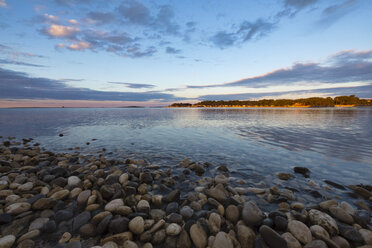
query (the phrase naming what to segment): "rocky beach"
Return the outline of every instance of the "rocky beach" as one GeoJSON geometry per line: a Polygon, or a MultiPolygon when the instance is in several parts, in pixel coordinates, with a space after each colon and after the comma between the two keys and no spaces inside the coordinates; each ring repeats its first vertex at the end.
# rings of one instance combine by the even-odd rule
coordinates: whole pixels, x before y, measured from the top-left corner
{"type": "Polygon", "coordinates": [[[170,247],[223,248],[237,247],[308,248],[323,248],[372,247],[371,209],[372,205],[372,185],[342,185],[332,181],[313,178],[309,169],[294,165],[292,170],[272,175],[271,180],[261,180],[260,175],[251,174],[249,178],[230,176],[229,165],[216,165],[206,162],[195,162],[185,159],[168,167],[161,167],[144,160],[127,159],[123,161],[107,157],[105,150],[95,154],[84,154],[77,148],[64,153],[53,152],[41,147],[31,139],[16,140],[3,138],[0,149],[0,248],[17,247],[21,248],[44,247],[62,248],[97,247],[113,248],[117,247],[132,248],[170,247]]]}

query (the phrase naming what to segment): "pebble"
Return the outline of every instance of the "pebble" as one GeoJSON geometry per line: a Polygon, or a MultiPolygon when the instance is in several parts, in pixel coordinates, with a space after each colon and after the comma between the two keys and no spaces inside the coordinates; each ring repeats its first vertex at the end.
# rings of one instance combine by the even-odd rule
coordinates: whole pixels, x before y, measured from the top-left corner
{"type": "Polygon", "coordinates": [[[315,209],[311,209],[309,212],[309,218],[311,223],[313,224],[322,226],[331,236],[334,236],[338,234],[338,227],[336,222],[332,217],[327,214],[315,209]]]}
{"type": "Polygon", "coordinates": [[[240,241],[241,247],[253,247],[255,239],[256,236],[254,231],[251,228],[241,224],[239,225],[237,225],[237,232],[238,240],[240,241]]]}
{"type": "Polygon", "coordinates": [[[171,236],[175,236],[179,234],[182,230],[181,226],[175,223],[173,223],[169,225],[168,226],[166,229],[166,234],[171,236]]]}
{"type": "Polygon", "coordinates": [[[180,209],[180,213],[187,221],[187,219],[191,218],[194,212],[194,210],[190,208],[190,207],[186,205],[187,206],[185,206],[180,209]]]}
{"type": "Polygon", "coordinates": [[[191,239],[196,248],[205,248],[207,245],[207,235],[203,229],[199,224],[193,224],[190,229],[190,233],[191,239]]]}
{"type": "Polygon", "coordinates": [[[144,232],[144,219],[142,217],[138,216],[134,218],[129,222],[129,228],[131,232],[138,235],[144,232]]]}
{"type": "Polygon", "coordinates": [[[323,241],[321,240],[314,240],[312,241],[303,247],[306,248],[328,248],[327,244],[323,241]]]}
{"type": "Polygon", "coordinates": [[[237,206],[233,205],[229,205],[226,209],[226,219],[232,222],[232,223],[236,223],[239,220],[240,216],[239,210],[237,206]]]}
{"type": "Polygon", "coordinates": [[[245,203],[242,211],[242,217],[245,223],[249,226],[255,226],[260,224],[265,217],[264,213],[262,212],[256,204],[256,203],[252,201],[248,201],[250,202],[245,203]]]}
{"type": "Polygon", "coordinates": [[[301,244],[300,243],[291,233],[288,232],[281,234],[282,238],[284,238],[287,243],[288,248],[302,248],[301,244]]]}
{"type": "Polygon", "coordinates": [[[14,243],[16,239],[17,238],[13,235],[7,235],[5,236],[0,238],[0,248],[8,248],[12,247],[12,246],[14,243]]]}
{"type": "Polygon", "coordinates": [[[104,211],[115,212],[119,207],[124,206],[124,202],[123,199],[115,199],[106,204],[104,209],[106,210],[104,211]]]}
{"type": "Polygon", "coordinates": [[[354,220],[352,216],[342,208],[338,206],[333,206],[329,208],[329,210],[332,216],[345,223],[349,224],[353,224],[354,222],[354,220]]]}
{"type": "Polygon", "coordinates": [[[212,248],[234,248],[233,242],[232,241],[228,234],[227,234],[224,232],[218,232],[215,238],[213,243],[212,248]]]}
{"type": "Polygon", "coordinates": [[[68,186],[70,186],[72,188],[76,187],[80,184],[81,180],[79,177],[75,176],[71,176],[69,177],[68,178],[67,182],[68,186]]]}
{"type": "Polygon", "coordinates": [[[286,240],[279,235],[279,234],[269,227],[265,225],[262,225],[259,230],[259,232],[261,236],[267,245],[271,248],[287,248],[287,244],[286,240]]]}
{"type": "Polygon", "coordinates": [[[209,229],[212,234],[215,234],[219,232],[220,230],[221,224],[221,220],[220,215],[215,213],[211,213],[209,217],[208,222],[209,229]]]}
{"type": "Polygon", "coordinates": [[[291,220],[293,221],[289,221],[288,225],[288,229],[293,236],[302,243],[305,244],[309,243],[312,239],[312,235],[310,230],[305,224],[301,222],[296,220],[291,220]]]}
{"type": "Polygon", "coordinates": [[[32,205],[26,202],[20,202],[18,203],[14,203],[5,208],[5,213],[16,215],[27,211],[30,210],[31,206],[32,205]]]}

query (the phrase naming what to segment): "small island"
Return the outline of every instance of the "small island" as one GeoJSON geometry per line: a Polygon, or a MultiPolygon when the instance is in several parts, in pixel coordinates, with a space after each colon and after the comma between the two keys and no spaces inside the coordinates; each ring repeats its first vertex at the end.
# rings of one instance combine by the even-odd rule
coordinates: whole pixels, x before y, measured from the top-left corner
{"type": "Polygon", "coordinates": [[[188,103],[174,103],[167,107],[183,107],[181,108],[190,107],[225,107],[232,108],[236,107],[240,108],[249,107],[300,107],[304,108],[313,107],[345,107],[368,106],[372,106],[372,99],[361,99],[353,95],[349,96],[338,96],[333,98],[329,97],[325,98],[319,97],[304,98],[296,99],[273,99],[251,100],[246,100],[214,101],[202,101],[194,104],[188,103]]]}

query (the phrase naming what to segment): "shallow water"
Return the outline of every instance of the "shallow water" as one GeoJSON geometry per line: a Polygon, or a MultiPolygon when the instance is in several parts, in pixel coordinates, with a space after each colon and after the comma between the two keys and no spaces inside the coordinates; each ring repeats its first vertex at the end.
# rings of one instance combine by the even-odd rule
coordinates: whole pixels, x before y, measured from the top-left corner
{"type": "Polygon", "coordinates": [[[215,165],[226,164],[235,177],[244,177],[262,175],[272,175],[276,172],[291,171],[294,166],[306,166],[312,171],[312,177],[319,179],[329,179],[344,184],[356,184],[360,183],[371,184],[372,172],[372,108],[342,108],[301,109],[289,108],[216,109],[104,109],[66,109],[0,109],[0,135],[5,137],[14,136],[18,138],[33,138],[45,147],[59,151],[65,151],[69,148],[79,146],[85,153],[94,152],[106,148],[109,156],[120,159],[133,158],[143,158],[150,162],[164,166],[175,166],[186,157],[197,161],[210,162],[215,165]],[[58,137],[61,132],[64,137],[58,137]]]}

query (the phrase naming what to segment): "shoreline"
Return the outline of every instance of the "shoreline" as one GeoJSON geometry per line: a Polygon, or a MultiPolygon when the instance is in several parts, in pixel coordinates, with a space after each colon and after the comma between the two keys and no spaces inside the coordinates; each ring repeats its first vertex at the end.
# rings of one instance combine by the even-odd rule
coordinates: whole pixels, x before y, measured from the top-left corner
{"type": "Polygon", "coordinates": [[[372,242],[371,217],[372,187],[367,185],[343,185],[327,180],[320,182],[312,179],[310,170],[303,167],[294,167],[292,171],[287,171],[276,174],[272,182],[257,182],[229,177],[229,167],[189,161],[187,158],[171,168],[165,168],[150,164],[143,160],[109,160],[104,156],[104,152],[92,155],[82,155],[78,150],[67,153],[54,153],[36,146],[31,139],[23,139],[23,143],[13,139],[3,141],[0,145],[0,222],[1,226],[0,247],[195,247],[328,247],[361,247],[372,242]],[[342,195],[352,195],[351,199],[343,198],[342,195]]]}

